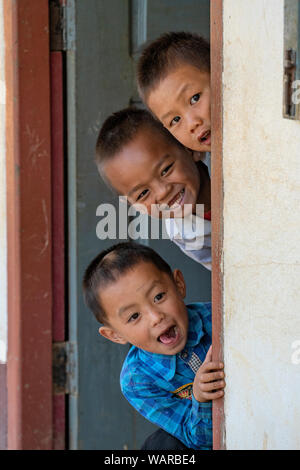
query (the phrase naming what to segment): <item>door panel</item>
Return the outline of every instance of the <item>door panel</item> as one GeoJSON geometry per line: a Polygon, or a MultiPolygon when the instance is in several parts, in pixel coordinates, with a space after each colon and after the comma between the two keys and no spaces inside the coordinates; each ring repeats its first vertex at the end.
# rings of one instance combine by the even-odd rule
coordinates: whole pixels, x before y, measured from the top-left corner
{"type": "MultiPolygon", "coordinates": [[[[112,202],[118,207],[117,201],[99,178],[93,159],[96,139],[100,127],[108,115],[126,106],[137,97],[135,86],[134,71],[138,48],[143,42],[169,30],[191,30],[209,37],[209,1],[191,0],[157,0],[145,1],[105,0],[71,1],[74,11],[69,16],[68,28],[73,34],[73,48],[67,52],[68,149],[69,268],[69,338],[74,350],[74,367],[72,371],[72,392],[69,398],[69,431],[70,449],[138,449],[146,437],[156,428],[138,415],[122,396],[119,383],[119,375],[128,347],[118,346],[103,339],[98,333],[99,326],[83,303],[81,288],[82,277],[87,264],[102,250],[120,240],[99,240],[96,235],[96,226],[100,219],[96,215],[97,206],[102,203],[112,202]]],[[[210,300],[210,272],[181,253],[179,249],[168,240],[155,240],[148,243],[168,261],[173,268],[177,267],[181,269],[186,279],[188,288],[187,302],[199,300],[210,300]]]]}

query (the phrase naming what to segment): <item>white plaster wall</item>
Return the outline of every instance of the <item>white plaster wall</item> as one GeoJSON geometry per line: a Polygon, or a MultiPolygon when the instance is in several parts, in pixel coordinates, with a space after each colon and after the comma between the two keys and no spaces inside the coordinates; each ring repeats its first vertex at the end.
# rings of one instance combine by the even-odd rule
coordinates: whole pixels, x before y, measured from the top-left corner
{"type": "Polygon", "coordinates": [[[282,119],[283,69],[283,48],[284,0],[224,0],[224,163],[224,349],[226,373],[225,424],[227,449],[300,449],[300,364],[291,357],[297,353],[293,346],[298,348],[300,355],[300,328],[300,122],[282,119]]]}
{"type": "Polygon", "coordinates": [[[4,44],[4,33],[3,29],[4,25],[3,10],[3,0],[0,0],[0,362],[6,362],[7,348],[7,274],[6,251],[6,181],[5,158],[6,153],[5,148],[5,80],[4,59],[5,55],[4,44]]]}

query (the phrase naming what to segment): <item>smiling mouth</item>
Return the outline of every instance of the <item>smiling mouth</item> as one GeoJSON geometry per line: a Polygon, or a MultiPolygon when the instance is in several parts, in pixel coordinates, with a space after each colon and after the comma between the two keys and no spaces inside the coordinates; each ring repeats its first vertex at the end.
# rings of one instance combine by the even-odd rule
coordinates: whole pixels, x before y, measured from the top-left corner
{"type": "Polygon", "coordinates": [[[169,201],[168,206],[170,209],[175,207],[181,205],[182,201],[183,201],[185,193],[185,188],[183,188],[180,192],[176,194],[174,198],[173,198],[169,201]]]}
{"type": "Polygon", "coordinates": [[[162,333],[158,338],[157,340],[161,343],[165,345],[173,345],[178,341],[179,337],[179,333],[178,328],[174,325],[173,325],[162,333]]]}

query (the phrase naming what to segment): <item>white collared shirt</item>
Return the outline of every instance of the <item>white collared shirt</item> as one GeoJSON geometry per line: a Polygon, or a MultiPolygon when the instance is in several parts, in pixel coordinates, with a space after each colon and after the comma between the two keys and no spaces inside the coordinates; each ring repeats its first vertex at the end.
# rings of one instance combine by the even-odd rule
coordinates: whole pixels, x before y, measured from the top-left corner
{"type": "Polygon", "coordinates": [[[211,222],[191,213],[190,215],[184,218],[173,218],[165,219],[165,225],[168,236],[175,244],[177,244],[184,253],[210,270],[211,270],[211,222]]]}

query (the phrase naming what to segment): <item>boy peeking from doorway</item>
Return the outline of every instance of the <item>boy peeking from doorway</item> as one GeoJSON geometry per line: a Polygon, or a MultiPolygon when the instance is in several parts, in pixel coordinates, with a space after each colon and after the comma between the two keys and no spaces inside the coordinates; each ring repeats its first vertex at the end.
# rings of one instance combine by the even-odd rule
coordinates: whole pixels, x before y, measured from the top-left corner
{"type": "Polygon", "coordinates": [[[176,243],[186,254],[210,269],[211,265],[211,223],[202,216],[210,210],[210,179],[207,167],[201,160],[195,162],[193,155],[178,141],[146,110],[131,108],[126,108],[108,117],[101,128],[98,138],[96,150],[96,162],[98,170],[104,181],[132,206],[139,212],[146,213],[152,217],[164,219],[167,232],[172,241],[176,243]]]}
{"type": "Polygon", "coordinates": [[[206,153],[211,151],[210,93],[210,47],[208,42],[203,38],[195,34],[182,32],[170,32],[164,34],[145,47],[138,62],[137,73],[138,90],[142,100],[168,131],[180,142],[186,147],[197,152],[206,153]]]}
{"type": "Polygon", "coordinates": [[[90,264],[86,270],[83,281],[83,287],[86,304],[101,324],[99,332],[102,336],[115,343],[132,345],[123,365],[120,378],[122,392],[131,405],[145,417],[161,428],[146,441],[143,449],[153,450],[212,449],[212,430],[211,401],[223,396],[225,386],[223,364],[211,360],[211,303],[196,303],[185,305],[185,282],[182,274],[177,268],[172,272],[170,266],[151,248],[131,242],[126,242],[114,246],[100,253],[90,264]]]}
{"type": "Polygon", "coordinates": [[[102,178],[131,204],[152,217],[164,217],[167,234],[186,254],[207,268],[211,270],[211,230],[210,173],[209,154],[211,146],[210,115],[210,57],[209,44],[202,38],[196,35],[185,33],[167,33],[152,43],[144,50],[138,65],[138,86],[142,99],[156,117],[142,109],[128,108],[113,114],[104,122],[98,137],[96,149],[96,163],[102,178]]]}

